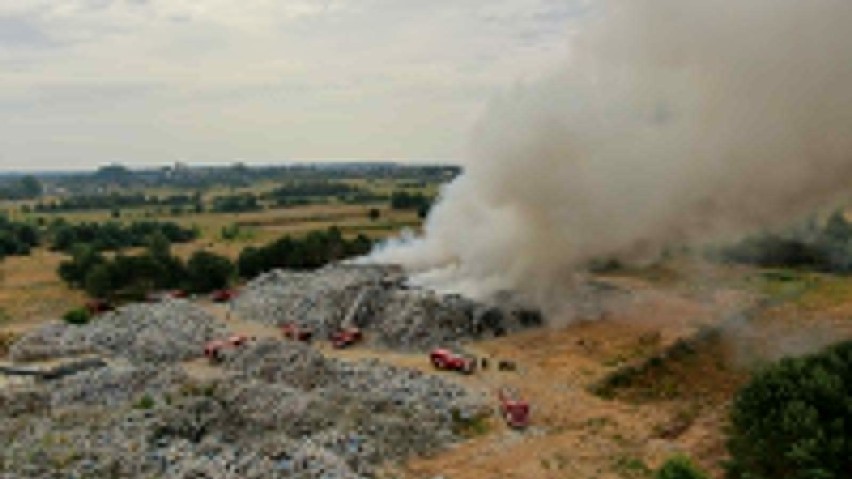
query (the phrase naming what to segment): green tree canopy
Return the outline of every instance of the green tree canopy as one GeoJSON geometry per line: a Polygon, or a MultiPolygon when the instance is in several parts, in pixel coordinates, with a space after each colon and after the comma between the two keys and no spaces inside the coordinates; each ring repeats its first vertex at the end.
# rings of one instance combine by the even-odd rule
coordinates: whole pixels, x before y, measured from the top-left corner
{"type": "Polygon", "coordinates": [[[733,405],[731,417],[732,428],[729,440],[731,459],[728,468],[728,479],[848,479],[852,473],[852,342],[845,342],[818,354],[796,359],[786,359],[757,374],[738,394],[733,405]]]}
{"type": "Polygon", "coordinates": [[[198,251],[193,254],[187,265],[187,275],[188,289],[197,293],[205,293],[220,289],[227,287],[233,277],[234,277],[236,269],[234,265],[228,258],[206,251],[198,251]]]}
{"type": "Polygon", "coordinates": [[[690,459],[684,456],[675,456],[666,461],[662,467],[656,472],[655,479],[708,479],[708,477],[695,466],[690,459]]]}

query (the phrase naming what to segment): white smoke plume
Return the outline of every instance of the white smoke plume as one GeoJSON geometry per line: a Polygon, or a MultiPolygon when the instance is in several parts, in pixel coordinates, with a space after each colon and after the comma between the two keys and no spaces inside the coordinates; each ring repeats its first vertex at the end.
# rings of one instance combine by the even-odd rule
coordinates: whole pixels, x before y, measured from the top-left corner
{"type": "Polygon", "coordinates": [[[522,292],[546,307],[561,296],[572,273],[594,258],[613,256],[637,260],[652,257],[668,244],[701,241],[778,225],[836,201],[852,189],[852,0],[614,0],[600,3],[600,9],[572,39],[570,58],[545,79],[507,93],[491,105],[474,133],[465,173],[445,189],[427,221],[422,237],[401,239],[385,245],[372,255],[374,261],[401,263],[421,282],[441,289],[479,295],[506,289],[522,292]]]}

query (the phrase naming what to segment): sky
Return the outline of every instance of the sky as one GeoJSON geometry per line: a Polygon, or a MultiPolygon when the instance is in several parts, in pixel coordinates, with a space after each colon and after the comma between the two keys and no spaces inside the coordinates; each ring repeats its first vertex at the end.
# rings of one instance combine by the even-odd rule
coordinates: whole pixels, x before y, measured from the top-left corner
{"type": "Polygon", "coordinates": [[[180,161],[203,164],[243,162],[256,163],[314,160],[402,160],[462,162],[470,129],[491,98],[540,76],[565,57],[571,26],[588,13],[586,0],[0,0],[0,170],[86,169],[115,162],[130,165],[161,165],[180,161]]]}

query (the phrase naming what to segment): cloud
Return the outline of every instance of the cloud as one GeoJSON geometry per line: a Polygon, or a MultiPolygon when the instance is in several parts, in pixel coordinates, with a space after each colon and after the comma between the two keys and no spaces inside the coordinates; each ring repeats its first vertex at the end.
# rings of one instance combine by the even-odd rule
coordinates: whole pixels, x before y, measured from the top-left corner
{"type": "Polygon", "coordinates": [[[488,99],[515,82],[534,77],[561,58],[570,24],[587,14],[587,1],[517,0],[358,0],[257,0],[238,2],[227,0],[33,0],[26,2],[0,1],[0,132],[3,168],[77,166],[123,158],[130,162],[167,162],[179,157],[199,161],[229,161],[235,157],[259,160],[295,158],[457,159],[463,155],[468,129],[488,99]],[[148,146],[112,142],[103,131],[126,139],[148,146]]]}
{"type": "Polygon", "coordinates": [[[11,16],[0,16],[0,49],[11,48],[23,48],[43,47],[53,45],[54,43],[49,36],[25,17],[19,17],[11,16]]]}

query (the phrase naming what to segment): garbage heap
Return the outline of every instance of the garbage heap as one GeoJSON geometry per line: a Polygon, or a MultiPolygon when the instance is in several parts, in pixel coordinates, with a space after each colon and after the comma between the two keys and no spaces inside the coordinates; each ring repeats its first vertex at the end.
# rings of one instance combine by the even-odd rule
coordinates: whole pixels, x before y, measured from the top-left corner
{"type": "Polygon", "coordinates": [[[0,391],[0,423],[0,479],[112,477],[121,478],[156,477],[171,479],[237,479],[286,478],[361,479],[375,477],[383,465],[444,448],[464,437],[465,426],[489,414],[488,397],[437,377],[372,361],[345,363],[327,358],[308,346],[292,342],[265,340],[250,344],[224,360],[222,376],[208,380],[193,379],[174,364],[148,365],[127,363],[84,372],[57,381],[0,391]]]}
{"type": "Polygon", "coordinates": [[[226,326],[187,300],[171,300],[160,303],[133,304],[99,316],[88,324],[80,326],[70,325],[56,321],[25,335],[9,348],[9,358],[14,361],[35,361],[90,353],[126,359],[133,363],[156,363],[173,362],[197,356],[201,345],[210,340],[221,337],[226,333],[226,326]]]}
{"type": "Polygon", "coordinates": [[[235,311],[241,318],[276,325],[294,324],[313,330],[320,338],[343,327],[359,327],[368,333],[367,337],[374,345],[395,349],[421,351],[440,346],[458,346],[469,340],[502,335],[542,323],[541,315],[504,298],[498,303],[481,303],[455,295],[446,295],[406,285],[401,271],[397,267],[370,265],[332,265],[314,272],[274,271],[263,275],[248,284],[234,304],[235,311]]]}

